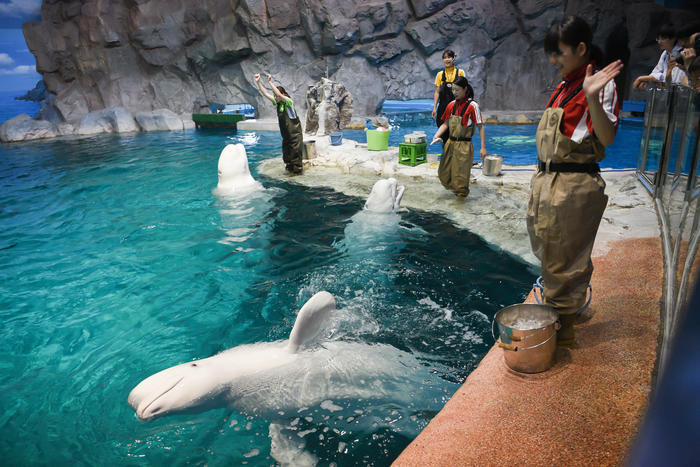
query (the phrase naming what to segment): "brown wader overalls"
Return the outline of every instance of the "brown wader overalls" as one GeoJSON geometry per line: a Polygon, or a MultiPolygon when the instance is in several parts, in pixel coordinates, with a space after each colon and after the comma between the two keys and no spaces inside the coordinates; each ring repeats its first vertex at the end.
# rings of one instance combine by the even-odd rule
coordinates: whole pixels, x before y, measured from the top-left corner
{"type": "Polygon", "coordinates": [[[283,159],[287,171],[298,174],[302,173],[302,156],[303,134],[301,127],[300,121],[292,105],[288,105],[280,106],[280,103],[276,103],[279,126],[283,141],[282,143],[283,159]]]}
{"type": "Polygon", "coordinates": [[[438,178],[444,187],[453,191],[457,196],[466,197],[469,192],[470,175],[474,154],[473,146],[471,140],[474,133],[475,124],[463,128],[462,119],[472,101],[468,100],[461,115],[456,115],[457,103],[454,104],[452,113],[448,121],[449,137],[444,146],[438,171],[438,178]]]}
{"type": "Polygon", "coordinates": [[[595,238],[608,198],[604,193],[605,183],[600,175],[597,162],[605,158],[604,146],[592,135],[577,143],[562,134],[560,130],[564,104],[581,91],[578,87],[561,103],[560,108],[550,108],[559,93],[552,97],[538,126],[536,137],[539,163],[537,172],[531,180],[531,193],[527,214],[527,226],[533,252],[541,261],[544,303],[556,308],[562,322],[559,341],[573,341],[573,323],[577,312],[585,302],[587,289],[593,270],[591,254],[595,238]]]}

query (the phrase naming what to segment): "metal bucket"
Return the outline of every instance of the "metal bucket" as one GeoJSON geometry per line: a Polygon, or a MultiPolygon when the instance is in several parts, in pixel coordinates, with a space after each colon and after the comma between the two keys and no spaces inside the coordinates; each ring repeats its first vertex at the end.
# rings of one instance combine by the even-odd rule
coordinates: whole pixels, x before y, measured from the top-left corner
{"type": "Polygon", "coordinates": [[[503,161],[503,156],[495,154],[489,154],[484,157],[482,168],[482,173],[487,176],[496,176],[500,175],[503,161]]]}
{"type": "Polygon", "coordinates": [[[495,340],[493,323],[498,325],[499,333],[498,346],[504,349],[504,358],[507,366],[516,371],[526,373],[537,373],[545,371],[551,367],[554,362],[554,355],[556,348],[556,333],[560,326],[557,312],[550,306],[538,304],[516,304],[504,308],[497,312],[492,323],[492,334],[495,340]]]}
{"type": "Polygon", "coordinates": [[[315,145],[315,140],[310,140],[308,141],[304,141],[303,146],[303,159],[308,160],[316,158],[317,155],[315,145]]]}

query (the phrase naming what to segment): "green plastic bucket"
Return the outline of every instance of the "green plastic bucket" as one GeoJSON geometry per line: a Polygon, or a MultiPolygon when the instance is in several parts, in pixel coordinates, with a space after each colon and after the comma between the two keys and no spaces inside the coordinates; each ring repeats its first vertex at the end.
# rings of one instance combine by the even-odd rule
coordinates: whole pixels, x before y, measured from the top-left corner
{"type": "Polygon", "coordinates": [[[385,131],[373,130],[366,129],[367,146],[368,150],[375,151],[382,151],[388,149],[388,143],[390,131],[389,130],[385,131]]]}

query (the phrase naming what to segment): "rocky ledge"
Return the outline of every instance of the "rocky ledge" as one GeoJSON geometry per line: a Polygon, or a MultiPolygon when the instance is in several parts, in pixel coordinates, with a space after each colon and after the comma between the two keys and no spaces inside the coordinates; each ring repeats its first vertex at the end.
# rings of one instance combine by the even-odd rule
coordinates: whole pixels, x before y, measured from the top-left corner
{"type": "Polygon", "coordinates": [[[54,123],[48,120],[34,119],[26,114],[22,114],[7,121],[0,126],[0,142],[15,142],[51,138],[59,136],[78,135],[93,135],[103,133],[117,133],[163,131],[183,130],[195,127],[190,114],[178,115],[168,109],[162,109],[146,112],[138,112],[133,114],[124,108],[118,107],[116,108],[100,110],[91,112],[75,123],[59,122],[54,123]]]}

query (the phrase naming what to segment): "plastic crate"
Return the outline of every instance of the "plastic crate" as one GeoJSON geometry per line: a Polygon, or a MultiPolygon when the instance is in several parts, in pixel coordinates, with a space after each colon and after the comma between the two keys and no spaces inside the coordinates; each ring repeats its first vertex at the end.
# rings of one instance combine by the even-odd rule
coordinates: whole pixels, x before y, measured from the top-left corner
{"type": "Polygon", "coordinates": [[[399,163],[405,165],[414,166],[428,162],[427,161],[427,143],[399,143],[399,163]]]}

